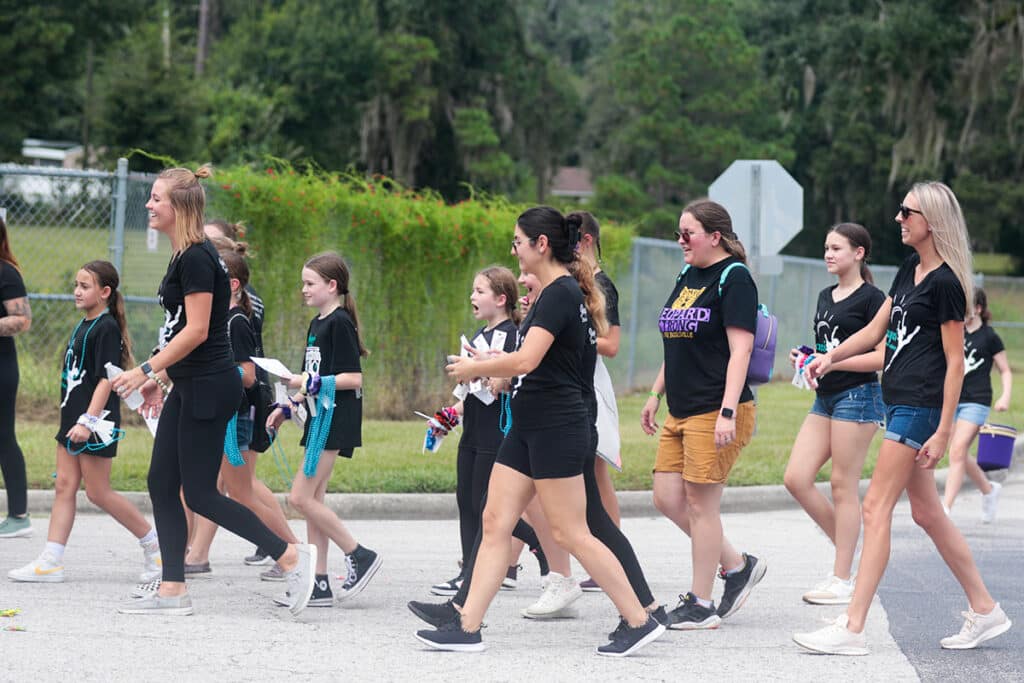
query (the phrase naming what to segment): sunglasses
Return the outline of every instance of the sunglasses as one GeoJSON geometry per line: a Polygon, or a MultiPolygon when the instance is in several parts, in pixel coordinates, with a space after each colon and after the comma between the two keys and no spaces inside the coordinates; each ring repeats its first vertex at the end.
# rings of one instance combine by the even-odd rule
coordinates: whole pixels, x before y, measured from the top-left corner
{"type": "Polygon", "coordinates": [[[702,231],[674,230],[673,234],[677,240],[682,240],[685,244],[689,244],[693,236],[699,234],[709,234],[702,231]]]}
{"type": "Polygon", "coordinates": [[[923,216],[923,212],[919,210],[910,208],[903,204],[899,204],[898,211],[904,220],[909,218],[911,214],[919,214],[923,216]]]}

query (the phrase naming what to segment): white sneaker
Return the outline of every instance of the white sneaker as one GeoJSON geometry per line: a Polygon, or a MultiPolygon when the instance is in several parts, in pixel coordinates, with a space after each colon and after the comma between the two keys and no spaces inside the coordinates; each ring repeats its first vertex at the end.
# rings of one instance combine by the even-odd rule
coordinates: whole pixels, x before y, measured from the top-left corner
{"type": "Polygon", "coordinates": [[[972,649],[984,642],[1005,633],[1013,624],[997,602],[995,608],[987,615],[978,614],[971,609],[961,613],[964,617],[965,621],[960,631],[957,635],[944,638],[940,641],[941,647],[947,649],[972,649]]]}
{"type": "Polygon", "coordinates": [[[799,645],[816,653],[853,656],[863,656],[869,653],[864,632],[856,633],[849,631],[847,627],[848,619],[847,614],[842,614],[830,625],[810,633],[799,633],[793,635],[793,640],[799,645]]]}
{"type": "Polygon", "coordinates": [[[141,544],[144,552],[144,568],[139,577],[140,583],[150,583],[162,577],[162,559],[158,541],[154,541],[146,544],[141,544]]]}
{"type": "Polygon", "coordinates": [[[583,593],[576,579],[572,577],[566,577],[552,571],[549,576],[547,585],[537,602],[522,610],[521,614],[526,618],[535,619],[571,618],[576,616],[575,609],[569,608],[571,604],[581,597],[583,593]]]}
{"type": "Polygon", "coordinates": [[[44,583],[64,581],[64,569],[63,564],[59,563],[51,552],[44,550],[37,559],[25,566],[8,572],[9,579],[21,582],[40,582],[44,583]]]}
{"type": "Polygon", "coordinates": [[[295,568],[285,574],[287,585],[287,595],[293,600],[288,606],[293,616],[296,616],[304,610],[308,604],[315,586],[315,569],[317,557],[317,547],[312,544],[300,544],[296,546],[298,553],[298,562],[295,568]]]}
{"type": "Polygon", "coordinates": [[[991,491],[987,494],[982,494],[982,508],[981,521],[987,524],[994,521],[996,514],[998,502],[1002,486],[999,482],[990,481],[991,491]]]}
{"type": "Polygon", "coordinates": [[[804,594],[801,599],[810,604],[823,605],[836,605],[849,604],[852,597],[854,585],[853,579],[847,580],[840,579],[830,573],[828,578],[814,589],[804,594]]]}

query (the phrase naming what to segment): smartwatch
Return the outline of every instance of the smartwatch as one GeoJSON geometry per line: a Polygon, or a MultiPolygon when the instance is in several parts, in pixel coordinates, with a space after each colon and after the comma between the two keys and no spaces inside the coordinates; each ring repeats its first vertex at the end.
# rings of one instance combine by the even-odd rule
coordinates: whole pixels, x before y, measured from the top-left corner
{"type": "Polygon", "coordinates": [[[147,361],[141,364],[140,368],[146,376],[153,379],[156,373],[153,370],[149,362],[147,361]]]}
{"type": "Polygon", "coordinates": [[[720,412],[721,416],[728,419],[734,419],[734,410],[731,408],[725,408],[723,407],[720,412]]]}

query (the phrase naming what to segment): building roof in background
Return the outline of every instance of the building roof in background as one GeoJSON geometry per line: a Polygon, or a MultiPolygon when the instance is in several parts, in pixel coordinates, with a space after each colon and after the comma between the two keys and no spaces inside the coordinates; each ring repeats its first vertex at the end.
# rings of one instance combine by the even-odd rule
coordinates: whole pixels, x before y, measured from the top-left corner
{"type": "Polygon", "coordinates": [[[586,197],[593,197],[594,191],[591,173],[587,168],[572,166],[563,166],[558,169],[551,182],[551,194],[555,196],[586,197]]]}

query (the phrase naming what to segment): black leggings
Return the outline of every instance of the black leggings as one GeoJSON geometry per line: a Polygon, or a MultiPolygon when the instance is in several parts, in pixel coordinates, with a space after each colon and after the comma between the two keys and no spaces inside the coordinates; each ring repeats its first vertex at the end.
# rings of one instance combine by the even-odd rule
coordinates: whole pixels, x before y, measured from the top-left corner
{"type": "Polygon", "coordinates": [[[221,494],[216,485],[223,454],[224,438],[228,421],[237,408],[242,389],[238,371],[233,367],[220,373],[175,380],[171,393],[166,397],[154,444],[148,483],[163,560],[163,581],[184,582],[184,559],[187,541],[187,524],[179,493],[183,489],[186,503],[194,512],[263,548],[276,560],[284,554],[288,544],[268,529],[251,510],[221,494]]]}
{"type": "Polygon", "coordinates": [[[24,456],[16,439],[15,428],[16,397],[19,381],[19,371],[16,353],[0,353],[0,467],[6,491],[8,516],[24,516],[27,511],[27,480],[24,456]]]}
{"type": "MultiPolygon", "coordinates": [[[[613,522],[602,504],[594,467],[594,458],[590,457],[584,464],[583,474],[586,494],[586,516],[589,529],[596,538],[608,547],[620,563],[638,599],[643,606],[652,605],[654,599],[634,551],[628,540],[621,531],[613,522]]],[[[463,607],[468,596],[473,568],[482,537],[481,529],[464,570],[465,579],[452,601],[463,607]]]]}
{"type": "MultiPolygon", "coordinates": [[[[490,475],[497,456],[497,452],[479,451],[472,447],[459,447],[457,459],[457,500],[459,512],[460,532],[463,566],[463,573],[468,577],[467,568],[472,566],[466,562],[474,552],[481,536],[482,517],[490,475]]],[[[543,556],[538,537],[532,527],[521,518],[513,529],[513,536],[526,544],[531,552],[543,556]]]]}

